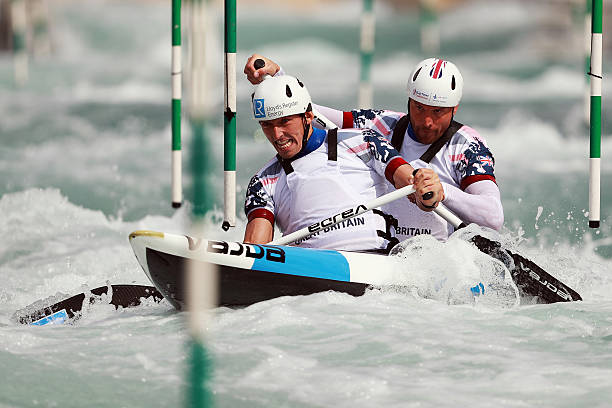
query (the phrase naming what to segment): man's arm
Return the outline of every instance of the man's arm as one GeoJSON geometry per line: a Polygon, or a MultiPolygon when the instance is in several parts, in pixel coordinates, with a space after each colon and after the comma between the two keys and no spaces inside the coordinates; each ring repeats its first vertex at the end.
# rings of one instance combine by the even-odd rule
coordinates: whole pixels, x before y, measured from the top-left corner
{"type": "Polygon", "coordinates": [[[456,173],[456,180],[459,180],[459,187],[444,184],[446,196],[444,203],[461,218],[465,221],[498,230],[502,227],[504,220],[503,208],[500,196],[500,192],[495,180],[494,167],[495,160],[484,139],[472,128],[464,126],[461,131],[468,140],[455,154],[461,153],[464,157],[464,165],[455,167],[456,173]]]}
{"type": "Polygon", "coordinates": [[[249,57],[245,65],[244,69],[244,73],[249,81],[254,85],[261,83],[266,75],[274,76],[281,70],[280,66],[273,61],[261,55],[257,54],[253,54],[253,55],[249,57]],[[256,59],[262,59],[265,63],[264,68],[257,69],[253,66],[256,59]]]}
{"type": "MultiPolygon", "coordinates": [[[[405,114],[396,112],[386,111],[359,110],[353,111],[343,111],[313,103],[313,108],[336,125],[339,129],[346,128],[371,128],[384,136],[388,136],[392,130],[384,123],[387,121],[395,122],[405,114]],[[383,116],[388,114],[392,117],[388,119],[376,118],[377,115],[383,116]]],[[[274,61],[259,54],[253,54],[248,58],[244,68],[244,73],[252,84],[256,85],[262,82],[265,75],[269,75],[273,76],[284,75],[283,69],[274,61]],[[264,68],[256,69],[254,64],[257,59],[262,59],[265,63],[264,68]]],[[[318,127],[315,120],[314,125],[318,127]]]]}
{"type": "Polygon", "coordinates": [[[254,218],[250,221],[249,221],[246,227],[244,239],[243,241],[246,243],[260,244],[264,244],[268,243],[273,240],[274,231],[272,223],[268,219],[264,218],[254,218]]]}
{"type": "MultiPolygon", "coordinates": [[[[319,105],[313,103],[313,108],[318,112],[335,124],[339,129],[346,128],[353,128],[353,124],[352,115],[348,112],[343,112],[343,111],[328,107],[319,105]],[[350,119],[346,118],[350,117],[350,119]]],[[[316,126],[316,120],[314,123],[316,126]]]]}
{"type": "Polygon", "coordinates": [[[464,191],[451,185],[444,183],[443,185],[446,195],[443,203],[463,220],[468,223],[475,223],[479,225],[491,228],[495,230],[500,230],[504,221],[503,207],[501,201],[499,188],[495,182],[488,180],[483,180],[469,185],[464,191]]]}
{"type": "Polygon", "coordinates": [[[387,180],[397,188],[401,188],[414,183],[416,193],[409,196],[410,201],[417,204],[420,209],[428,212],[432,211],[444,198],[444,192],[438,176],[432,169],[421,169],[415,173],[414,168],[401,157],[401,156],[385,138],[373,131],[365,129],[361,131],[363,135],[363,141],[366,142],[371,153],[371,157],[370,166],[376,170],[379,174],[383,174],[387,180]],[[433,193],[430,198],[424,200],[424,196],[428,193],[433,193]]]}
{"type": "Polygon", "coordinates": [[[245,230],[244,241],[248,243],[264,244],[269,242],[273,239],[275,218],[274,215],[274,204],[270,194],[265,188],[259,175],[255,175],[251,179],[247,188],[245,203],[245,212],[248,222],[245,230]]]}

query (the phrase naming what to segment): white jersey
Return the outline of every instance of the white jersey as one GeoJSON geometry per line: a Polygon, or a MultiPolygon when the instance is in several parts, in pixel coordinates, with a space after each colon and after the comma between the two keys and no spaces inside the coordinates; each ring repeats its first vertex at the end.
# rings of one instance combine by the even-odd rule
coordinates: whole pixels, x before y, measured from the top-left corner
{"type": "MultiPolygon", "coordinates": [[[[494,159],[484,139],[475,130],[470,127],[463,125],[437,153],[428,164],[419,159],[430,146],[418,142],[410,125],[409,125],[399,150],[402,157],[412,165],[415,169],[428,167],[434,170],[439,176],[441,183],[450,185],[465,190],[469,185],[478,181],[489,180],[495,182],[494,169],[494,159]]],[[[435,213],[422,211],[415,204],[395,201],[382,208],[398,219],[398,224],[395,230],[397,238],[401,240],[420,234],[431,234],[440,240],[446,240],[454,230],[452,226],[435,213]]],[[[383,110],[355,110],[344,114],[344,126],[373,129],[379,135],[391,140],[393,130],[398,121],[407,114],[383,110]]]]}
{"type": "MultiPolygon", "coordinates": [[[[338,130],[336,154],[337,160],[333,160],[328,141],[328,131],[314,129],[303,151],[290,161],[282,161],[277,158],[272,159],[252,178],[247,190],[245,205],[245,212],[249,221],[255,218],[265,218],[276,224],[285,235],[311,225],[350,208],[369,201],[387,192],[387,179],[392,180],[394,170],[405,162],[386,139],[369,130],[338,130]]],[[[324,228],[297,242],[298,246],[348,250],[366,250],[386,248],[392,232],[383,215],[371,211],[354,218],[346,220],[336,226],[324,228]]]]}

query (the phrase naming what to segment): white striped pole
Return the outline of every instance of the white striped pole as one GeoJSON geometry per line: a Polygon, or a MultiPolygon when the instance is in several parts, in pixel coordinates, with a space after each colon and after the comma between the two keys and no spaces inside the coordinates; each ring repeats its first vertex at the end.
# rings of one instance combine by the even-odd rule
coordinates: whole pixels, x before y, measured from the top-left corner
{"type": "Polygon", "coordinates": [[[171,184],[172,208],[178,208],[181,206],[183,197],[182,186],[182,163],[181,140],[181,110],[182,88],[182,67],[181,28],[181,0],[172,0],[172,49],[171,72],[172,96],[171,109],[172,115],[171,124],[172,134],[171,157],[171,184]]]}
{"type": "Polygon", "coordinates": [[[12,43],[14,63],[14,76],[15,82],[18,86],[22,86],[27,82],[29,75],[27,46],[26,42],[27,26],[27,15],[26,4],[24,0],[12,0],[11,5],[12,37],[13,39],[12,43]]]}
{"type": "Polygon", "coordinates": [[[371,68],[375,43],[375,15],[373,11],[373,0],[363,0],[363,9],[361,19],[360,43],[361,69],[358,102],[360,108],[371,108],[373,103],[373,91],[371,79],[371,68]]]}
{"type": "Polygon", "coordinates": [[[437,10],[437,0],[420,0],[419,5],[419,19],[420,25],[421,47],[424,54],[438,54],[440,47],[440,32],[438,15],[437,10]]]}
{"type": "Polygon", "coordinates": [[[590,67],[591,41],[592,33],[591,25],[592,15],[592,0],[586,0],[584,7],[584,65],[586,81],[585,81],[584,104],[584,122],[588,125],[590,121],[590,75],[589,77],[590,67]]]}
{"type": "Polygon", "coordinates": [[[590,74],[591,78],[590,133],[589,200],[589,228],[599,228],[600,222],[600,176],[601,146],[601,100],[602,78],[602,46],[603,42],[602,33],[602,13],[603,9],[602,0],[592,0],[592,26],[590,74]]]}
{"type": "Polygon", "coordinates": [[[222,229],[227,231],[230,227],[235,227],[236,211],[236,0],[225,0],[225,40],[224,44],[225,52],[225,58],[224,81],[225,85],[224,98],[224,198],[224,220],[222,225],[222,229]]]}
{"type": "MultiPolygon", "coordinates": [[[[213,58],[211,44],[214,31],[215,20],[210,14],[209,0],[194,0],[190,3],[192,7],[191,30],[191,100],[190,115],[193,139],[191,153],[191,158],[193,185],[193,214],[192,235],[201,237],[204,232],[204,217],[212,207],[212,188],[208,182],[212,169],[212,157],[210,153],[210,120],[212,116],[212,103],[210,93],[213,72],[210,68],[213,58]]],[[[217,274],[216,268],[213,264],[192,261],[188,263],[186,291],[187,316],[190,336],[189,349],[189,376],[186,406],[190,408],[213,407],[213,394],[210,388],[212,376],[212,359],[205,345],[205,338],[210,318],[210,311],[216,304],[217,274]]]]}
{"type": "Polygon", "coordinates": [[[49,36],[49,13],[47,0],[29,0],[32,31],[32,51],[35,56],[42,55],[46,55],[50,54],[51,48],[51,44],[49,36]]]}

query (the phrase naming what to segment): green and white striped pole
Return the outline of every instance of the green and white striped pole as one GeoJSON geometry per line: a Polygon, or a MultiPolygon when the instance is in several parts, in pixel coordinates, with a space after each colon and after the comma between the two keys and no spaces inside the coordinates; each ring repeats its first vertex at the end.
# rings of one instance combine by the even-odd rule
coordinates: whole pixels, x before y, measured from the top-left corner
{"type": "Polygon", "coordinates": [[[32,51],[35,56],[49,55],[51,50],[51,45],[49,37],[49,13],[47,0],[30,0],[30,17],[32,29],[32,51]]]}
{"type": "Polygon", "coordinates": [[[420,25],[421,47],[423,53],[429,55],[438,53],[440,48],[440,35],[439,20],[437,10],[437,0],[420,0],[419,5],[419,21],[420,25]]]}
{"type": "Polygon", "coordinates": [[[361,67],[359,91],[358,102],[360,108],[371,108],[373,101],[373,90],[371,80],[371,68],[375,43],[375,16],[373,10],[373,0],[363,0],[363,9],[361,17],[360,46],[360,53],[361,67]]]}
{"type": "Polygon", "coordinates": [[[602,79],[602,13],[603,9],[602,0],[592,0],[592,27],[590,73],[591,78],[590,129],[589,204],[589,228],[599,228],[600,222],[600,182],[601,140],[601,101],[602,79]]]}
{"type": "Polygon", "coordinates": [[[590,60],[591,48],[592,26],[591,22],[592,18],[592,0],[586,0],[584,10],[584,67],[586,80],[584,98],[584,120],[585,124],[588,124],[590,120],[590,75],[589,77],[590,69],[590,60]]]}
{"type": "Polygon", "coordinates": [[[16,85],[21,86],[27,82],[29,74],[28,65],[28,57],[26,40],[27,34],[27,13],[25,0],[12,0],[11,5],[12,37],[12,43],[14,63],[14,77],[16,85]]]}
{"type": "MultiPolygon", "coordinates": [[[[190,115],[192,134],[191,164],[193,183],[193,213],[192,236],[202,237],[205,231],[204,220],[207,213],[212,207],[213,197],[212,188],[209,182],[212,172],[212,156],[209,149],[212,111],[212,102],[210,96],[213,71],[210,69],[212,57],[210,47],[215,24],[209,5],[208,0],[192,0],[190,40],[192,60],[190,88],[191,98],[190,115]]],[[[213,399],[210,384],[212,377],[212,359],[205,345],[205,334],[209,325],[210,311],[216,303],[217,273],[215,265],[196,261],[188,263],[186,291],[187,312],[190,337],[188,352],[189,374],[186,407],[190,408],[213,407],[213,399]]]]}
{"type": "Polygon", "coordinates": [[[171,162],[171,182],[172,208],[178,208],[181,206],[183,197],[182,186],[182,163],[181,140],[181,109],[182,87],[182,61],[181,34],[181,0],[172,0],[172,52],[171,71],[172,93],[171,109],[172,115],[171,123],[172,135],[172,142],[171,147],[172,151],[171,162]]]}
{"type": "Polygon", "coordinates": [[[224,214],[224,220],[222,226],[223,230],[227,230],[231,227],[235,227],[236,211],[236,0],[225,0],[225,37],[224,41],[225,55],[224,81],[225,85],[224,96],[224,214]]]}

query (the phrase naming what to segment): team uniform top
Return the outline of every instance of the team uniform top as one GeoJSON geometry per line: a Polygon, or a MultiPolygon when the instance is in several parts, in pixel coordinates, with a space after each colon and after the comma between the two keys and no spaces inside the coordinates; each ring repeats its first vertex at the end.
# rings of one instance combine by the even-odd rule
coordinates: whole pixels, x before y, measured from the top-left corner
{"type": "MultiPolygon", "coordinates": [[[[387,191],[387,180],[392,181],[395,170],[406,162],[386,139],[367,129],[338,130],[336,148],[329,149],[330,132],[315,128],[302,152],[291,160],[272,159],[251,179],[246,193],[245,212],[249,221],[255,218],[264,218],[278,225],[281,232],[285,235],[311,225],[326,218],[374,199],[387,191]]],[[[353,250],[381,249],[386,247],[391,234],[383,214],[368,212],[300,240],[296,246],[353,250]]]]}
{"type": "MultiPolygon", "coordinates": [[[[443,187],[445,183],[464,190],[470,185],[478,181],[489,180],[495,182],[494,167],[494,158],[485,141],[473,128],[463,125],[437,153],[428,164],[419,159],[431,145],[419,143],[413,130],[409,124],[399,151],[402,157],[416,169],[426,167],[433,169],[438,175],[443,187]]],[[[420,210],[414,205],[407,205],[399,200],[388,205],[384,209],[398,218],[398,225],[396,229],[396,236],[401,240],[420,234],[427,233],[434,235],[438,239],[445,240],[453,231],[453,227],[432,211],[427,213],[420,210]]],[[[385,110],[354,110],[349,112],[344,112],[343,127],[367,128],[373,130],[379,135],[391,140],[391,136],[397,122],[407,114],[385,110]]]]}

